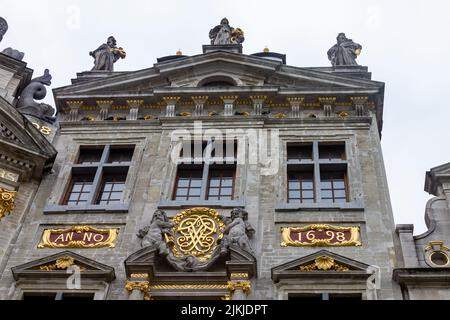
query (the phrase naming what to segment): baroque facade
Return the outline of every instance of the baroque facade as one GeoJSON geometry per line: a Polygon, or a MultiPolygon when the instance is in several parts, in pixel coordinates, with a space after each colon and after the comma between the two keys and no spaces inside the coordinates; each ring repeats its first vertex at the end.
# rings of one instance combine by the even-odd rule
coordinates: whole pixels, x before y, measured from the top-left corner
{"type": "Polygon", "coordinates": [[[242,54],[243,30],[231,27],[224,18],[209,34],[211,44],[203,46],[203,53],[194,56],[174,55],[160,58],[152,67],[137,71],[113,72],[114,63],[127,55],[113,37],[91,53],[95,61],[93,70],[79,73],[70,85],[53,90],[57,113],[54,119],[51,107],[33,100],[43,98],[51,77],[47,69],[42,77],[32,79],[32,72],[20,58],[4,52],[0,56],[0,168],[0,299],[6,299],[255,299],[449,299],[450,185],[448,164],[430,170],[426,176],[426,191],[436,196],[426,206],[426,220],[430,231],[415,237],[411,225],[400,225],[395,228],[380,142],[383,115],[384,83],[373,80],[368,68],[355,63],[362,47],[340,33],[328,55],[333,67],[295,67],[287,64],[285,55],[268,51],[252,54],[242,54]]]}

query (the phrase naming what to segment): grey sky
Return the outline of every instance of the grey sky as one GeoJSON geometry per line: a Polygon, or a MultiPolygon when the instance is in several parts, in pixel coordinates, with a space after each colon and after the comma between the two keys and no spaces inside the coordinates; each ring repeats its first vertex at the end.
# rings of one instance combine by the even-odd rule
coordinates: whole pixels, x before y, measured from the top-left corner
{"type": "MultiPolygon", "coordinates": [[[[107,36],[114,35],[118,43],[127,51],[127,59],[116,62],[115,71],[134,70],[151,67],[158,57],[173,54],[180,48],[186,56],[201,53],[201,44],[208,44],[208,30],[226,16],[232,26],[241,28],[245,31],[244,53],[260,52],[266,45],[273,51],[287,54],[287,64],[300,67],[329,66],[326,51],[334,44],[337,33],[342,32],[364,47],[358,60],[360,64],[368,66],[375,80],[386,82],[384,125],[382,144],[396,223],[415,223],[415,234],[426,230],[423,219],[425,205],[430,196],[423,191],[424,173],[430,168],[450,161],[450,101],[447,95],[450,88],[450,34],[450,1],[299,1],[265,0],[187,1],[177,0],[151,1],[133,0],[119,1],[29,0],[0,0],[1,6],[0,15],[8,21],[9,29],[0,45],[0,50],[10,46],[26,53],[24,59],[35,72],[35,76],[41,75],[44,68],[49,68],[53,77],[52,88],[67,85],[77,72],[90,70],[94,61],[87,53],[106,41],[107,36]]],[[[46,102],[53,104],[51,95],[46,102]]]]}

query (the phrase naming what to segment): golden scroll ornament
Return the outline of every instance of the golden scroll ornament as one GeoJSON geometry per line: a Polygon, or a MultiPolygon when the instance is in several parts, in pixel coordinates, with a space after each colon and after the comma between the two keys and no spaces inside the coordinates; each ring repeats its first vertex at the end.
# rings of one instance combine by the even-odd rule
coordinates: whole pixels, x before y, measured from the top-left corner
{"type": "Polygon", "coordinates": [[[15,201],[16,191],[11,191],[6,189],[0,188],[0,219],[4,217],[6,214],[11,212],[15,207],[15,201]]]}
{"type": "Polygon", "coordinates": [[[170,235],[165,234],[166,241],[171,247],[173,254],[178,257],[189,255],[196,257],[200,261],[207,261],[216,247],[218,240],[222,238],[225,225],[219,215],[214,209],[206,208],[192,208],[181,212],[175,216],[172,220],[175,224],[170,235]]]}

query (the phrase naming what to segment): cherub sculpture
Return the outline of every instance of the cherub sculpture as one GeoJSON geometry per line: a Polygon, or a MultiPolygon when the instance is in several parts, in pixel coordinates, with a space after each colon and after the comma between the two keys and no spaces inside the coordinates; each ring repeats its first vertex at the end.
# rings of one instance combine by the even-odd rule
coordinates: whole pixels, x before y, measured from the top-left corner
{"type": "Polygon", "coordinates": [[[248,212],[240,208],[236,208],[231,211],[231,219],[227,219],[229,220],[223,232],[224,236],[221,240],[221,250],[224,255],[228,250],[229,245],[237,245],[242,249],[254,255],[254,251],[250,242],[250,238],[254,235],[255,231],[253,227],[248,223],[248,212]]]}
{"type": "Polygon", "coordinates": [[[158,248],[159,253],[163,255],[169,255],[169,250],[166,243],[164,239],[165,234],[169,235],[173,234],[171,229],[175,224],[169,220],[165,212],[165,211],[157,209],[154,213],[150,225],[143,228],[139,230],[137,236],[142,239],[141,247],[146,247],[150,246],[158,248]]]}

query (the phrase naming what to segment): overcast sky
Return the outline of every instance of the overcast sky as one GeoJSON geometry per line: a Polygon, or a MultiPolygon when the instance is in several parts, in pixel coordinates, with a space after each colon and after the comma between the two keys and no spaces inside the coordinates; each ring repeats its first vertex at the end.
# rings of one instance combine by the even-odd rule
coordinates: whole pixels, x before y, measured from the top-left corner
{"type": "MultiPolygon", "coordinates": [[[[108,36],[114,35],[118,43],[127,53],[126,59],[118,61],[114,67],[116,71],[135,70],[151,67],[158,57],[173,54],[180,48],[185,55],[201,54],[201,45],[209,42],[208,31],[224,17],[228,18],[231,26],[241,28],[245,31],[244,53],[260,52],[267,45],[271,51],[287,54],[287,64],[300,67],[329,66],[326,51],[335,43],[336,33],[343,32],[364,48],[357,62],[370,68],[374,80],[386,82],[382,144],[396,223],[414,223],[416,235],[426,230],[423,217],[425,205],[430,196],[423,191],[425,170],[450,161],[450,100],[448,96],[450,89],[450,1],[338,1],[228,0],[224,1],[174,0],[153,1],[133,0],[120,1],[30,0],[0,0],[0,15],[8,21],[9,29],[0,45],[0,51],[9,46],[26,53],[24,59],[35,72],[33,76],[40,76],[45,68],[49,68],[53,77],[52,88],[68,85],[77,72],[91,70],[94,61],[87,53],[106,41],[108,36]]],[[[53,105],[51,94],[45,101],[53,105]]]]}

